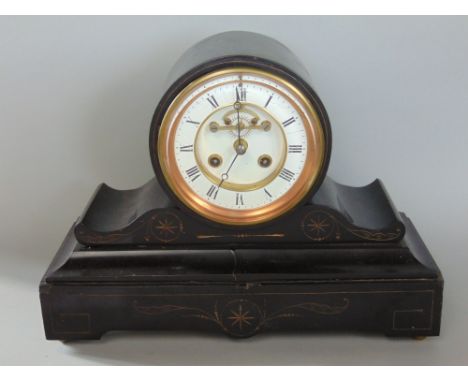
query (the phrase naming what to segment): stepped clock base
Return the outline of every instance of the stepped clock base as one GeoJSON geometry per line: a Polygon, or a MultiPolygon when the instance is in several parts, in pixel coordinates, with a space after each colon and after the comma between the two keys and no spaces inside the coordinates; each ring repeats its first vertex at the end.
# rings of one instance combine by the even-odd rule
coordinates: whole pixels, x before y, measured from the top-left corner
{"type": "Polygon", "coordinates": [[[156,330],[215,331],[237,337],[248,337],[260,332],[279,331],[352,331],[375,332],[391,336],[425,337],[439,335],[443,282],[442,275],[409,220],[403,215],[406,232],[404,242],[395,244],[344,244],[303,249],[288,249],[287,257],[282,249],[245,250],[211,249],[140,249],[124,250],[83,248],[76,240],[71,229],[40,285],[40,293],[46,338],[62,340],[99,339],[105,332],[119,330],[156,330]]]}

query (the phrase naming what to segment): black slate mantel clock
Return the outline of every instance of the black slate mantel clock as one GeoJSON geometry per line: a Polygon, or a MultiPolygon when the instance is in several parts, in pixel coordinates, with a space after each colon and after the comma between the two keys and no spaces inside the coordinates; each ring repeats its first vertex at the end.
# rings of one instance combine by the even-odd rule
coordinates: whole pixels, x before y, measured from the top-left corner
{"type": "Polygon", "coordinates": [[[331,151],[331,129],[325,108],[312,88],[306,70],[286,47],[265,36],[244,32],[228,32],[213,36],[195,45],[182,56],[171,73],[168,88],[157,107],[151,126],[149,144],[151,158],[156,177],[138,189],[120,191],[101,184],[79,219],[74,223],[40,284],[40,294],[45,331],[48,339],[98,339],[109,330],[163,330],[220,331],[235,337],[247,337],[259,332],[280,331],[357,330],[379,332],[387,335],[420,337],[439,335],[443,281],[440,271],[409,219],[397,211],[379,180],[360,188],[344,186],[326,177],[331,151]]]}

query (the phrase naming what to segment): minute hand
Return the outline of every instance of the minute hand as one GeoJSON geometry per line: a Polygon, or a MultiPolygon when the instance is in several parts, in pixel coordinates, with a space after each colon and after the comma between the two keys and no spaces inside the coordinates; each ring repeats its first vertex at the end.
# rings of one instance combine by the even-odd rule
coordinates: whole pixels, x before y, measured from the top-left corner
{"type": "MultiPolygon", "coordinates": [[[[238,141],[240,144],[241,136],[240,119],[240,114],[239,109],[240,111],[240,104],[239,107],[237,109],[237,123],[238,137],[238,141]]],[[[236,159],[235,157],[234,161],[236,159]]]]}
{"type": "Polygon", "coordinates": [[[219,184],[218,185],[218,189],[220,188],[223,182],[227,179],[228,179],[228,174],[231,168],[239,155],[237,152],[234,158],[228,168],[226,172],[221,175],[221,180],[219,184]]]}

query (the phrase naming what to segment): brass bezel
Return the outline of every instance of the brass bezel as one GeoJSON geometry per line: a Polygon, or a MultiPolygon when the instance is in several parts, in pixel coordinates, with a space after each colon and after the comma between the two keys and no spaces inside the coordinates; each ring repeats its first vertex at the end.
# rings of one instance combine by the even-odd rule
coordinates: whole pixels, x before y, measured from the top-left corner
{"type": "MultiPolygon", "coordinates": [[[[215,71],[198,78],[185,87],[175,98],[167,109],[161,124],[158,134],[157,147],[158,159],[162,173],[169,187],[179,200],[188,208],[207,219],[221,224],[242,226],[253,225],[268,222],[284,214],[296,206],[305,196],[317,180],[325,160],[325,141],[324,130],[315,108],[309,100],[298,88],[282,77],[264,70],[245,67],[234,67],[215,71]],[[302,119],[306,129],[308,148],[304,169],[290,189],[283,195],[271,203],[255,209],[230,209],[212,204],[198,195],[188,186],[178,168],[175,157],[175,132],[181,117],[194,100],[189,101],[176,116],[175,112],[191,92],[202,84],[216,78],[235,74],[245,76],[251,74],[265,78],[273,82],[280,84],[296,96],[305,112],[286,94],[282,93],[292,104],[302,119]]],[[[207,89],[198,96],[200,96],[211,89],[207,89]]],[[[275,92],[282,91],[272,87],[275,92]]],[[[270,86],[262,83],[261,86],[270,86]]]]}

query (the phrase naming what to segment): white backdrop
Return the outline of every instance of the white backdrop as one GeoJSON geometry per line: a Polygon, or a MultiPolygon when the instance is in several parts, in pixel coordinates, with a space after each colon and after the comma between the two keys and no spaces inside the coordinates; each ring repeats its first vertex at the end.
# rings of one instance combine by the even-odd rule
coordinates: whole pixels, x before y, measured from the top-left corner
{"type": "Polygon", "coordinates": [[[467,336],[464,325],[468,312],[465,271],[467,267],[468,179],[468,17],[228,17],[44,17],[0,18],[0,286],[0,333],[6,346],[0,347],[0,364],[23,363],[48,364],[150,363],[161,364],[393,364],[468,363],[467,336]],[[80,213],[100,181],[117,188],[136,188],[153,176],[148,150],[149,124],[165,83],[165,76],[180,54],[200,39],[227,30],[246,30],[266,34],[288,45],[309,69],[314,87],[328,110],[333,130],[333,151],[329,174],[337,181],[351,185],[363,185],[381,177],[397,207],[409,215],[442,269],[446,284],[441,337],[420,342],[359,335],[323,335],[265,336],[234,342],[222,337],[149,333],[141,334],[111,333],[98,343],[63,344],[44,340],[37,288],[40,279],[70,225],[80,213]]]}

